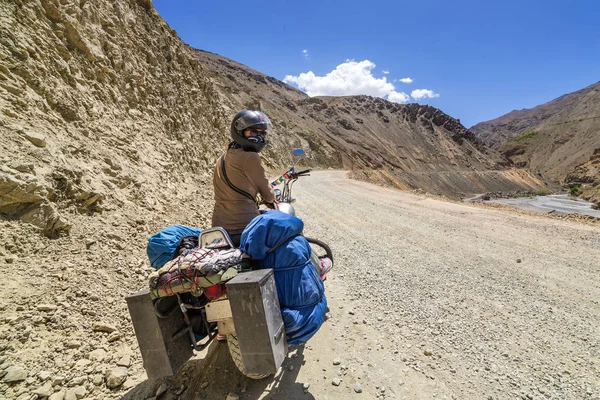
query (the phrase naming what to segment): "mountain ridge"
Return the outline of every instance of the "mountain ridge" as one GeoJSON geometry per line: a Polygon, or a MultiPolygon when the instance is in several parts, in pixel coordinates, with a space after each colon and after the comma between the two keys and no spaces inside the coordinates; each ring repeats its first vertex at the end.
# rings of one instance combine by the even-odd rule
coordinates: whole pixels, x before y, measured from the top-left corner
{"type": "MultiPolygon", "coordinates": [[[[278,125],[300,138],[302,143],[307,144],[313,153],[321,146],[325,146],[326,152],[317,152],[317,158],[329,157],[331,162],[337,162],[336,166],[356,170],[355,176],[403,188],[423,188],[430,191],[457,197],[464,193],[496,190],[526,190],[544,185],[532,175],[516,183],[512,181],[512,175],[505,175],[500,171],[511,168],[511,163],[497,152],[489,149],[474,135],[456,120],[437,108],[426,105],[393,103],[383,99],[364,95],[350,96],[319,96],[311,97],[291,86],[220,55],[196,49],[197,57],[205,67],[222,98],[222,103],[231,110],[256,107],[260,108],[273,118],[275,135],[270,143],[287,139],[277,131],[278,125]],[[496,179],[479,182],[471,172],[477,170],[496,169],[497,175],[496,179]],[[443,173],[447,177],[448,169],[457,176],[442,184],[423,176],[423,172],[430,174],[443,173]],[[452,191],[452,180],[461,186],[460,190],[452,191]],[[420,173],[408,179],[406,175],[407,170],[420,173]],[[468,177],[462,175],[465,169],[470,171],[468,177]]],[[[265,160],[269,159],[272,155],[267,148],[265,160]]]]}
{"type": "Polygon", "coordinates": [[[506,114],[498,118],[475,125],[471,129],[479,138],[508,157],[518,166],[528,168],[542,175],[548,182],[569,187],[582,186],[586,190],[583,197],[600,204],[600,190],[595,182],[600,180],[600,169],[598,158],[600,150],[600,81],[577,91],[566,94],[534,108],[506,114]]]}
{"type": "Polygon", "coordinates": [[[532,108],[526,108],[512,111],[494,119],[477,123],[468,129],[472,131],[486,143],[492,147],[497,148],[500,144],[517,136],[521,133],[535,125],[540,123],[562,109],[572,106],[572,102],[577,102],[580,97],[592,91],[597,91],[600,87],[600,81],[584,88],[570,93],[565,94],[547,102],[532,108]]]}

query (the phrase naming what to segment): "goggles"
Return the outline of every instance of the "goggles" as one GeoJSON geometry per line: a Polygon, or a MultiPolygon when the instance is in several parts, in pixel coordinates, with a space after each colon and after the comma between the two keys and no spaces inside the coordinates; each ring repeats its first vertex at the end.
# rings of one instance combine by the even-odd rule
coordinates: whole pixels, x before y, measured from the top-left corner
{"type": "Polygon", "coordinates": [[[251,129],[249,129],[250,134],[253,136],[259,136],[263,137],[267,135],[267,131],[263,130],[251,129]]]}

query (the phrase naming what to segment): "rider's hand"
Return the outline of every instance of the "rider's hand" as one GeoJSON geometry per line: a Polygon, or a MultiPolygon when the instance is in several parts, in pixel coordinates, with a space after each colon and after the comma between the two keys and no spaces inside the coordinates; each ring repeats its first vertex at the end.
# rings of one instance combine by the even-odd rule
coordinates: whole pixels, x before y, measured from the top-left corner
{"type": "Polygon", "coordinates": [[[272,203],[265,202],[264,204],[265,204],[267,208],[275,210],[278,210],[278,203],[279,202],[275,201],[272,203]]]}

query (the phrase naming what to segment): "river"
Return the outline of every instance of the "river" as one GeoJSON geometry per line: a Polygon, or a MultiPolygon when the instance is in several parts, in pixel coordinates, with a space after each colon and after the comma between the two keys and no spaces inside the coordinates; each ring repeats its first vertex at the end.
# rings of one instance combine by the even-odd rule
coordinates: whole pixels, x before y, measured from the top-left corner
{"type": "Polygon", "coordinates": [[[571,199],[566,195],[553,195],[515,198],[490,200],[490,202],[513,206],[521,209],[544,213],[554,212],[560,214],[572,214],[577,213],[596,217],[600,219],[600,210],[596,210],[592,209],[592,203],[582,200],[575,200],[571,199]]]}

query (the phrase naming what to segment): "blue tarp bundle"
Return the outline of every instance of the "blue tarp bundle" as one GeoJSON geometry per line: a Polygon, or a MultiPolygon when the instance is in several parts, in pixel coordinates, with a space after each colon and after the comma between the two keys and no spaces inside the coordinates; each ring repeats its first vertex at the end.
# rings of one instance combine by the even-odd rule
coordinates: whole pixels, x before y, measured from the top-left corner
{"type": "Polygon", "coordinates": [[[201,233],[202,229],[179,225],[171,225],[150,237],[149,240],[146,251],[152,267],[158,269],[174,258],[175,252],[182,237],[187,236],[197,236],[201,233]]]}
{"type": "Polygon", "coordinates": [[[287,340],[290,345],[302,345],[316,333],[324,321],[327,307],[327,302],[324,292],[324,286],[315,267],[310,260],[311,250],[310,244],[301,234],[303,230],[303,222],[298,218],[279,211],[269,211],[253,219],[245,229],[242,235],[240,248],[254,259],[261,260],[263,268],[274,268],[276,286],[287,336],[287,340]],[[272,248],[276,249],[269,253],[272,248]]]}

